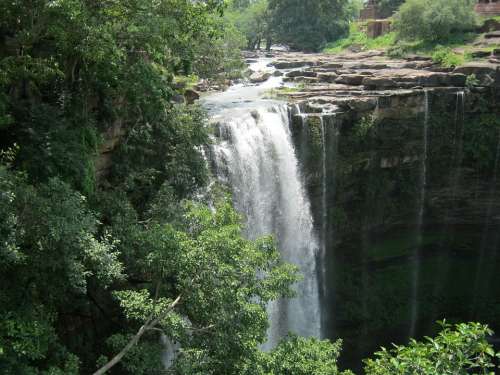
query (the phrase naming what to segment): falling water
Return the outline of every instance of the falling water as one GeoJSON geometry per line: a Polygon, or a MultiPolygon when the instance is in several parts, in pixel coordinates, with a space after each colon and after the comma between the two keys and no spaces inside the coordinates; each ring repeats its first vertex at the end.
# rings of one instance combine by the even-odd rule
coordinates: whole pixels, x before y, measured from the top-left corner
{"type": "MultiPolygon", "coordinates": [[[[456,99],[454,120],[453,157],[450,166],[453,171],[451,179],[451,197],[454,204],[447,208],[444,216],[445,220],[439,245],[441,252],[445,252],[448,246],[447,239],[448,239],[451,225],[450,220],[451,215],[450,211],[454,209],[454,205],[457,201],[457,197],[460,185],[462,171],[463,151],[463,146],[465,123],[465,91],[458,91],[456,94],[456,99]]],[[[450,262],[444,258],[440,263],[440,273],[436,277],[436,281],[433,290],[432,295],[439,296],[443,294],[443,289],[445,288],[450,268],[450,262]]],[[[437,315],[436,307],[433,307],[428,315],[434,317],[430,321],[429,330],[433,329],[436,319],[440,319],[443,317],[437,315]]]]}
{"type": "Polygon", "coordinates": [[[268,333],[268,342],[264,345],[264,349],[269,349],[275,346],[280,339],[290,331],[303,336],[320,337],[320,311],[316,259],[318,247],[314,233],[310,205],[300,178],[298,163],[293,147],[289,125],[288,108],[284,105],[261,107],[222,118],[219,124],[219,130],[227,136],[213,147],[218,178],[226,178],[232,188],[235,207],[247,217],[246,233],[249,238],[254,239],[263,235],[275,234],[283,259],[298,266],[303,276],[303,280],[295,285],[297,297],[290,300],[273,301],[268,307],[270,326],[268,333]]]}
{"type": "Polygon", "coordinates": [[[180,345],[162,333],[160,337],[160,341],[163,347],[161,359],[163,365],[165,369],[169,369],[173,364],[177,357],[180,349],[180,345]]]}
{"type": "MultiPolygon", "coordinates": [[[[326,259],[326,249],[327,245],[326,241],[327,237],[327,225],[328,221],[327,202],[327,166],[326,143],[326,135],[325,124],[323,116],[320,116],[320,123],[322,142],[322,208],[322,221],[321,219],[322,226],[321,233],[322,237],[321,244],[321,259],[324,260],[326,259]]],[[[323,260],[322,265],[323,292],[322,290],[323,295],[326,295],[326,290],[323,289],[326,288],[325,275],[326,277],[326,264],[323,260]]]]}
{"type": "Polygon", "coordinates": [[[415,265],[412,269],[412,281],[411,304],[411,314],[410,318],[411,323],[410,328],[410,338],[414,337],[416,332],[417,319],[419,310],[418,301],[418,290],[420,267],[420,249],[422,245],[422,230],[425,206],[425,202],[427,181],[427,169],[428,147],[428,133],[429,111],[429,102],[428,91],[424,89],[424,113],[423,136],[423,153],[421,161],[421,174],[420,178],[421,182],[420,186],[419,203],[417,222],[417,239],[414,254],[415,265]]]}
{"type": "MultiPolygon", "coordinates": [[[[486,211],[481,242],[479,259],[476,268],[476,277],[474,287],[474,300],[471,305],[472,309],[471,313],[475,316],[478,312],[479,309],[478,304],[478,300],[482,293],[481,284],[481,280],[488,279],[483,270],[486,261],[487,249],[492,246],[491,241],[491,223],[492,225],[494,202],[497,188],[498,172],[500,165],[500,133],[499,131],[494,166],[493,175],[490,184],[488,199],[488,207],[486,211]]],[[[494,241],[495,247],[497,242],[494,241]]]]}

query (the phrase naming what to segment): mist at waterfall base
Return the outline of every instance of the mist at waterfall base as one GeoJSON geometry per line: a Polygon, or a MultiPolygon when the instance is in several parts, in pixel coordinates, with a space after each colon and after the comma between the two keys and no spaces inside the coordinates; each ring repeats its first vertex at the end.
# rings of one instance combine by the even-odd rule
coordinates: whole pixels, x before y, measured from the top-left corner
{"type": "Polygon", "coordinates": [[[448,96],[445,108],[438,106],[436,94],[421,92],[422,109],[415,119],[385,121],[378,125],[376,140],[354,151],[350,126],[334,116],[306,116],[296,106],[289,109],[282,103],[261,99],[264,91],[281,83],[279,78],[274,77],[263,85],[239,87],[204,101],[216,125],[216,135],[211,157],[215,176],[232,190],[235,206],[247,217],[247,235],[252,238],[265,234],[275,234],[284,258],[300,266],[307,282],[296,287],[300,295],[295,301],[280,301],[269,306],[271,328],[265,349],[269,349],[289,330],[305,335],[332,339],[343,338],[344,347],[340,361],[342,366],[362,373],[362,359],[369,357],[382,346],[390,348],[392,343],[407,344],[410,336],[420,339],[440,331],[436,321],[446,318],[448,322],[480,321],[488,324],[500,335],[500,259],[498,252],[500,236],[498,172],[500,165],[500,134],[494,138],[497,145],[494,173],[485,174],[465,164],[470,118],[465,115],[464,106],[467,99],[462,91],[448,96]],[[408,163],[399,168],[381,167],[382,158],[400,153],[401,142],[413,152],[408,163]],[[390,206],[401,206],[401,218],[387,217],[390,206]],[[351,171],[360,160],[369,165],[356,174],[351,171]],[[471,203],[475,208],[474,217],[467,220],[471,203]]]}

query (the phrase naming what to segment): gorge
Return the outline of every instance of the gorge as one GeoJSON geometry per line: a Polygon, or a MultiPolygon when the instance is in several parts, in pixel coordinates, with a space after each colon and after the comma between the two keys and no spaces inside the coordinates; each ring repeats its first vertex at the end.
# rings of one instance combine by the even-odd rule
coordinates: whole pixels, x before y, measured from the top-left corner
{"type": "Polygon", "coordinates": [[[251,71],[268,71],[271,79],[256,85],[238,85],[221,94],[212,94],[201,102],[209,109],[217,130],[211,157],[215,176],[231,189],[236,208],[247,218],[247,235],[252,238],[265,234],[275,234],[284,259],[299,266],[305,278],[296,287],[298,298],[269,306],[270,322],[268,349],[289,331],[306,336],[344,340],[345,355],[341,360],[346,367],[359,369],[360,362],[381,345],[407,342],[409,338],[433,334],[438,328],[435,321],[445,318],[451,321],[482,320],[498,331],[499,306],[498,293],[498,230],[500,223],[500,193],[497,179],[500,142],[498,127],[500,109],[499,70],[495,65],[478,64],[453,70],[440,68],[425,58],[390,59],[378,52],[337,55],[277,53],[273,57],[249,56],[251,71]],[[473,71],[480,81],[473,86],[466,84],[466,75],[473,71]]]}

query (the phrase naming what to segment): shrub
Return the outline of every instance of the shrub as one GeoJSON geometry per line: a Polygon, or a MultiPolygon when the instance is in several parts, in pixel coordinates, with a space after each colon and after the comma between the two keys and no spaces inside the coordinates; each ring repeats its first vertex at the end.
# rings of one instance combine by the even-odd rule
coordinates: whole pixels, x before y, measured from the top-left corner
{"type": "Polygon", "coordinates": [[[471,0],[407,0],[395,15],[394,20],[394,26],[399,38],[409,40],[423,39],[431,41],[444,40],[450,37],[452,34],[472,30],[476,25],[477,18],[473,8],[475,1],[471,0]]]}
{"type": "Polygon", "coordinates": [[[427,338],[422,342],[413,341],[407,346],[395,346],[391,351],[384,348],[375,354],[376,358],[365,361],[365,374],[370,375],[384,375],[389,374],[393,375],[404,374],[493,374],[495,366],[493,362],[496,355],[491,345],[487,342],[486,338],[492,335],[492,331],[486,326],[478,323],[460,324],[452,326],[443,322],[441,331],[436,338],[427,338]]]}
{"type": "Polygon", "coordinates": [[[445,67],[454,67],[464,63],[464,56],[456,53],[450,48],[441,46],[437,46],[432,56],[432,60],[437,63],[445,67]]]}

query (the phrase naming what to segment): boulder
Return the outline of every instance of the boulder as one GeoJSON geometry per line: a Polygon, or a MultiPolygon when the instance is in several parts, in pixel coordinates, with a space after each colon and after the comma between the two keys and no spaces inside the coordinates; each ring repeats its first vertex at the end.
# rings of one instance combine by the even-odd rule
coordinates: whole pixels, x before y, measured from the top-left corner
{"type": "Polygon", "coordinates": [[[317,77],[318,74],[317,73],[313,71],[309,71],[295,70],[296,71],[292,71],[286,74],[286,77],[294,78],[295,77],[317,77]]]}
{"type": "Polygon", "coordinates": [[[394,81],[391,77],[385,76],[376,76],[372,77],[368,76],[363,78],[362,84],[368,88],[371,89],[381,89],[394,88],[398,86],[398,85],[395,80],[394,81]]]}
{"type": "Polygon", "coordinates": [[[349,66],[350,69],[359,70],[365,69],[380,70],[389,68],[389,67],[386,63],[370,62],[366,62],[364,63],[359,63],[349,66]]]}
{"type": "Polygon", "coordinates": [[[471,57],[474,58],[485,58],[491,55],[491,52],[487,50],[474,50],[470,52],[471,57]]]}
{"type": "Polygon", "coordinates": [[[363,97],[361,98],[354,98],[348,101],[348,107],[355,112],[363,112],[372,110],[376,108],[377,104],[377,98],[371,98],[363,97]]]}
{"type": "Polygon", "coordinates": [[[500,38],[500,30],[495,31],[489,32],[484,35],[484,38],[488,39],[499,38],[500,38]]]}
{"type": "Polygon", "coordinates": [[[328,63],[324,63],[319,66],[320,68],[329,69],[338,69],[342,68],[344,64],[339,62],[330,62],[328,63]]]}
{"type": "Polygon", "coordinates": [[[466,82],[466,75],[459,73],[454,73],[432,72],[432,73],[421,77],[417,80],[421,86],[428,87],[447,87],[451,86],[456,87],[464,87],[466,82]]]}
{"type": "Polygon", "coordinates": [[[193,104],[195,101],[200,99],[200,94],[196,91],[191,89],[187,89],[184,93],[184,98],[185,98],[187,103],[189,104],[193,104]]]}
{"type": "Polygon", "coordinates": [[[493,19],[490,19],[486,20],[479,30],[479,32],[484,33],[486,33],[492,31],[496,31],[500,30],[500,21],[498,20],[493,19]]]}
{"type": "Polygon", "coordinates": [[[478,49],[479,50],[471,51],[470,53],[471,57],[475,59],[479,59],[490,56],[491,54],[491,52],[486,50],[478,49]]]}
{"type": "Polygon", "coordinates": [[[319,73],[317,77],[320,82],[334,83],[338,76],[336,73],[331,72],[329,73],[319,73]]]}
{"type": "Polygon", "coordinates": [[[309,62],[305,61],[277,61],[272,64],[275,68],[280,69],[290,69],[297,68],[305,66],[308,66],[313,65],[309,62]]]}
{"type": "Polygon", "coordinates": [[[357,86],[362,84],[363,80],[366,76],[359,74],[344,74],[340,76],[334,81],[337,83],[349,85],[357,86]]]}
{"type": "Polygon", "coordinates": [[[273,76],[278,77],[280,77],[284,75],[284,73],[278,70],[277,70],[273,72],[273,76]]]}
{"type": "Polygon", "coordinates": [[[267,72],[265,72],[259,71],[261,72],[256,72],[251,75],[249,79],[250,79],[250,82],[255,83],[259,83],[267,81],[271,76],[271,73],[267,72]]]}

